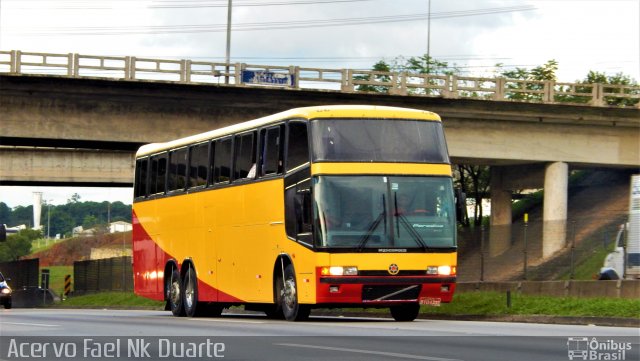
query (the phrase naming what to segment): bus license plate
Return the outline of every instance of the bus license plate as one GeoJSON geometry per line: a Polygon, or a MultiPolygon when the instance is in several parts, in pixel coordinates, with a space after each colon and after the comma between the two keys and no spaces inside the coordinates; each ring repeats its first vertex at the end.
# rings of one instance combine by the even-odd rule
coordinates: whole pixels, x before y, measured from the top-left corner
{"type": "Polygon", "coordinates": [[[422,305],[426,305],[430,306],[439,307],[441,304],[441,298],[427,297],[422,297],[419,299],[419,303],[422,305]]]}

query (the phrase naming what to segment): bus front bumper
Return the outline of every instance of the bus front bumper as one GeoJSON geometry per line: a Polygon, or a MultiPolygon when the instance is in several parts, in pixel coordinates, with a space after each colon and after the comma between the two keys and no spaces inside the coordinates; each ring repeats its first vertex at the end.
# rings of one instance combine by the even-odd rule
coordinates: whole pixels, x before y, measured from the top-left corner
{"type": "Polygon", "coordinates": [[[325,277],[320,275],[317,281],[316,303],[321,304],[350,304],[374,307],[392,305],[402,303],[412,303],[417,302],[422,304],[435,305],[451,302],[455,289],[456,277],[410,276],[380,276],[374,277],[356,276],[325,277]]]}

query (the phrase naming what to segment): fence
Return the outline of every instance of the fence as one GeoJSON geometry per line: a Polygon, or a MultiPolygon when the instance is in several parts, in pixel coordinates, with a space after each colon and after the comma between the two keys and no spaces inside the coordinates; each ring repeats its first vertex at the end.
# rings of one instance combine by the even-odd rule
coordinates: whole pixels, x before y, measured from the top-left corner
{"type": "Polygon", "coordinates": [[[491,282],[528,280],[533,281],[541,281],[583,279],[593,279],[603,265],[606,255],[612,251],[620,225],[625,221],[625,215],[605,219],[576,219],[565,222],[547,222],[537,221],[501,226],[485,226],[459,230],[459,241],[458,278],[459,282],[491,282]],[[543,258],[543,236],[546,228],[549,237],[556,237],[561,243],[562,249],[551,257],[543,258]]]}
{"type": "Polygon", "coordinates": [[[290,66],[257,65],[241,63],[228,63],[148,58],[86,55],[69,53],[59,54],[13,51],[0,51],[0,73],[19,74],[40,74],[73,77],[120,79],[131,81],[142,80],[155,80],[194,84],[215,84],[229,86],[263,86],[287,89],[306,89],[344,92],[348,93],[359,92],[382,93],[394,95],[451,98],[470,98],[483,100],[532,102],[550,104],[578,104],[594,106],[640,107],[640,87],[636,85],[589,84],[548,81],[534,81],[496,77],[492,78],[424,74],[404,72],[386,72],[346,69],[327,69],[290,66]]]}
{"type": "Polygon", "coordinates": [[[11,288],[16,289],[20,289],[28,287],[39,287],[39,259],[27,259],[29,260],[24,260],[0,263],[0,271],[4,276],[6,278],[12,279],[9,283],[11,288]]]}
{"type": "Polygon", "coordinates": [[[118,257],[96,260],[78,261],[74,262],[74,293],[80,293],[106,291],[133,291],[133,283],[132,262],[131,257],[118,257]]]}

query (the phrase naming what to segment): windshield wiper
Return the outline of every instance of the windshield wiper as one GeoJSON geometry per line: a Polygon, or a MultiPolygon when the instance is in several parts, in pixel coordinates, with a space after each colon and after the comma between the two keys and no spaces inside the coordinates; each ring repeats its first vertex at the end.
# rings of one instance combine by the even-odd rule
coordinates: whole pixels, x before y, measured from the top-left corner
{"type": "Polygon", "coordinates": [[[422,238],[418,232],[412,227],[411,223],[407,220],[405,216],[401,214],[396,215],[400,220],[402,224],[407,230],[414,240],[423,250],[424,251],[428,251],[429,247],[427,246],[422,238]]]}
{"type": "MultiPolygon", "coordinates": [[[[402,213],[398,212],[397,199],[397,193],[394,193],[394,213],[401,222],[397,222],[402,224],[407,230],[411,235],[416,243],[425,251],[429,249],[420,235],[413,228],[410,223],[402,213]]],[[[400,232],[399,224],[396,225],[398,236],[400,232]]]]}
{"type": "Polygon", "coordinates": [[[374,219],[367,229],[367,231],[360,240],[358,244],[358,252],[362,252],[364,248],[369,240],[371,236],[382,220],[385,220],[385,231],[386,233],[386,206],[385,195],[383,194],[382,196],[383,210],[378,216],[375,220],[374,219]]]}

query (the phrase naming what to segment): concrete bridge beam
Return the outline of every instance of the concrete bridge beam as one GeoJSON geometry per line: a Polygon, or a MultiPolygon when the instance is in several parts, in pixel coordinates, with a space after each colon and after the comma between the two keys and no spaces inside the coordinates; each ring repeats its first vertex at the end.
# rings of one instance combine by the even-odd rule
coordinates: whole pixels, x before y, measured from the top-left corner
{"type": "Polygon", "coordinates": [[[43,185],[70,185],[79,186],[83,185],[102,186],[131,186],[133,181],[134,163],[134,156],[132,152],[98,150],[73,149],[19,148],[7,147],[0,147],[0,185],[22,184],[43,185]]]}

